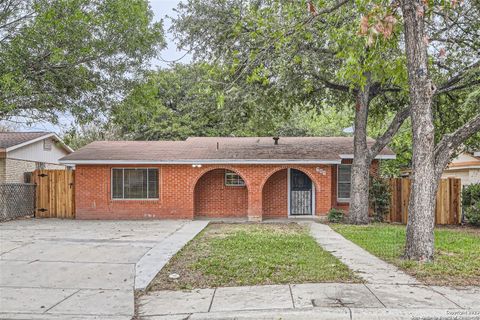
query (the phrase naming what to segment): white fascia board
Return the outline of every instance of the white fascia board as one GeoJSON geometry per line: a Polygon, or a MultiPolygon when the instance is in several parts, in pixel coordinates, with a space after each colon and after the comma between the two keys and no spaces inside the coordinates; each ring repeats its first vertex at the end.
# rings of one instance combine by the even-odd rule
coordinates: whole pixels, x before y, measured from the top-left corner
{"type": "Polygon", "coordinates": [[[476,165],[472,166],[466,166],[452,167],[448,167],[443,171],[454,171],[465,170],[476,169],[480,169],[480,166],[476,165]]]}
{"type": "Polygon", "coordinates": [[[67,145],[54,133],[48,133],[46,134],[38,137],[34,139],[30,140],[24,142],[10,147],[5,149],[6,152],[9,152],[39,141],[52,137],[62,145],[62,147],[71,153],[75,151],[72,149],[67,145]]]}
{"type": "Polygon", "coordinates": [[[224,160],[226,159],[213,160],[209,159],[205,160],[199,159],[197,160],[178,160],[164,161],[142,160],[60,160],[59,162],[62,164],[73,164],[77,165],[86,164],[193,164],[197,165],[204,164],[219,164],[223,165],[240,164],[341,164],[341,160],[269,160],[248,160],[250,159],[242,160],[237,159],[231,160],[224,160]]]}
{"type": "MultiPolygon", "coordinates": [[[[396,159],[396,155],[378,155],[374,158],[376,159],[383,160],[391,160],[396,159]]],[[[339,155],[341,159],[353,159],[354,157],[354,155],[352,154],[341,154],[339,155]]]]}

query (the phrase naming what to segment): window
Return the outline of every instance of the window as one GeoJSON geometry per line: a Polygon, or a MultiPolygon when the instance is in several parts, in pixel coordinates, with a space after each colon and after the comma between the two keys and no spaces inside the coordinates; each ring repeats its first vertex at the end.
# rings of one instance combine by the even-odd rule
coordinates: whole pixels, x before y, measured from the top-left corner
{"type": "Polygon", "coordinates": [[[337,184],[337,200],[340,201],[348,202],[350,199],[351,176],[351,165],[338,165],[337,184]]]}
{"type": "Polygon", "coordinates": [[[44,139],[43,142],[43,149],[46,151],[50,151],[52,148],[52,143],[50,139],[44,139]]]}
{"type": "Polygon", "coordinates": [[[144,168],[114,168],[112,171],[112,199],[158,199],[159,195],[158,188],[158,169],[144,168]]]}
{"type": "Polygon", "coordinates": [[[225,186],[245,186],[245,182],[244,181],[239,175],[235,173],[230,171],[226,171],[225,174],[225,186]]]}
{"type": "Polygon", "coordinates": [[[33,172],[24,172],[24,183],[31,184],[29,183],[33,183],[33,172]]]}

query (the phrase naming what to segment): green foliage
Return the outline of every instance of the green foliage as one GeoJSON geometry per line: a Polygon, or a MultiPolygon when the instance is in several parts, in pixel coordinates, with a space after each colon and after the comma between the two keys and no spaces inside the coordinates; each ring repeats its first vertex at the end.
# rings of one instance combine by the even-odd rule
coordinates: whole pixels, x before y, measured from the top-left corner
{"type": "Polygon", "coordinates": [[[110,123],[100,123],[95,122],[84,125],[79,124],[72,128],[66,131],[62,136],[63,141],[74,150],[77,150],[82,147],[92,142],[97,141],[111,141],[120,140],[123,138],[118,129],[110,123]]]}
{"type": "Polygon", "coordinates": [[[344,211],[339,209],[333,208],[329,210],[327,217],[328,221],[332,223],[339,223],[344,221],[345,215],[344,211]]]}
{"type": "Polygon", "coordinates": [[[472,184],[467,186],[463,188],[462,193],[462,203],[463,209],[465,213],[465,217],[468,223],[479,226],[480,224],[480,183],[472,184]]]}
{"type": "Polygon", "coordinates": [[[390,204],[390,188],[387,180],[373,176],[372,176],[370,180],[370,184],[369,195],[370,206],[373,210],[373,218],[375,222],[384,222],[385,217],[388,213],[390,204]]]}
{"type": "Polygon", "coordinates": [[[229,82],[230,76],[224,68],[204,63],[195,63],[190,65],[176,65],[169,69],[163,69],[150,73],[144,82],[137,85],[119,106],[113,109],[111,122],[128,139],[148,140],[169,139],[184,139],[189,136],[269,136],[273,135],[290,136],[334,136],[345,135],[343,129],[352,125],[353,111],[345,102],[339,106],[329,106],[326,102],[319,106],[308,104],[296,104],[283,100],[283,96],[267,85],[254,83],[233,85],[226,92],[225,87],[229,82]]]}
{"type": "Polygon", "coordinates": [[[352,126],[354,114],[352,109],[348,105],[344,105],[344,107],[332,106],[322,106],[319,108],[314,108],[310,106],[298,105],[293,108],[286,120],[279,119],[278,122],[276,131],[277,135],[284,136],[344,136],[349,135],[343,131],[344,129],[352,126]]]}
{"type": "Polygon", "coordinates": [[[226,286],[321,282],[359,281],[357,277],[343,264],[330,253],[321,248],[307,230],[294,223],[288,224],[210,224],[196,237],[171,259],[168,265],[163,268],[153,281],[150,290],[172,290],[226,286]],[[168,279],[168,275],[174,272],[180,274],[180,278],[174,282],[168,279]]]}
{"type": "Polygon", "coordinates": [[[480,183],[475,183],[477,184],[471,184],[467,186],[464,187],[462,191],[462,205],[465,207],[471,206],[475,203],[480,202],[480,183]]]}
{"type": "Polygon", "coordinates": [[[470,206],[464,209],[465,211],[465,217],[468,223],[475,226],[480,226],[480,201],[476,202],[470,206]]]}
{"type": "Polygon", "coordinates": [[[480,284],[480,235],[478,229],[468,228],[449,229],[439,227],[435,228],[435,262],[425,263],[403,259],[405,240],[405,226],[380,224],[373,224],[365,226],[361,226],[338,224],[340,225],[332,225],[333,229],[345,237],[378,257],[406,270],[424,283],[430,284],[463,286],[480,284]]]}
{"type": "Polygon", "coordinates": [[[0,35],[2,39],[0,50],[0,118],[7,119],[20,116],[34,121],[39,119],[56,122],[59,113],[67,112],[83,121],[91,120],[100,112],[107,109],[121,97],[133,82],[139,77],[151,58],[156,56],[158,50],[164,46],[162,23],[153,23],[153,14],[146,0],[108,0],[104,1],[84,0],[12,0],[0,5],[0,35]]]}
{"type": "Polygon", "coordinates": [[[226,93],[225,86],[228,82],[229,75],[224,68],[204,63],[198,63],[189,65],[176,65],[169,69],[164,69],[149,73],[145,81],[135,87],[119,106],[115,107],[112,113],[112,121],[114,125],[119,127],[121,132],[126,138],[139,140],[178,139],[184,139],[189,136],[230,136],[273,135],[277,127],[277,123],[288,118],[287,108],[277,96],[271,94],[268,87],[261,84],[250,84],[243,87],[232,85],[226,93]]]}

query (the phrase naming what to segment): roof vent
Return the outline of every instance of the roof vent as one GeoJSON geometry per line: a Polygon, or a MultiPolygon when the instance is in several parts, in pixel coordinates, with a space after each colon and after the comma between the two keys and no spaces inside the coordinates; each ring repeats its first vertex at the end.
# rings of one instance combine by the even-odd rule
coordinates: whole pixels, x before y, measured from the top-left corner
{"type": "Polygon", "coordinates": [[[277,137],[273,137],[274,143],[274,145],[278,145],[278,140],[281,138],[277,137]]]}

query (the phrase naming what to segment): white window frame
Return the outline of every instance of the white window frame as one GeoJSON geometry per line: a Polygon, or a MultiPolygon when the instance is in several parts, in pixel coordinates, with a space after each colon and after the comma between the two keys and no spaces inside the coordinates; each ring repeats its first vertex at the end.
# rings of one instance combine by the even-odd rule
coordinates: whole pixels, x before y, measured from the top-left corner
{"type": "MultiPolygon", "coordinates": [[[[224,178],[224,182],[225,186],[230,187],[245,187],[246,185],[246,184],[243,178],[237,173],[229,170],[225,170],[224,178]],[[238,184],[236,183],[227,182],[229,181],[228,176],[236,176],[236,181],[241,183],[238,184]]],[[[232,181],[232,179],[229,180],[232,181]]]]}
{"type": "MultiPolygon", "coordinates": [[[[157,167],[115,167],[111,168],[111,180],[110,189],[111,200],[114,201],[132,201],[130,200],[137,201],[158,201],[160,196],[160,184],[159,186],[160,178],[160,169],[157,167]],[[157,181],[158,197],[154,198],[124,198],[124,170],[126,169],[136,169],[145,170],[152,169],[157,170],[157,181]],[[122,198],[114,198],[113,195],[113,170],[119,170],[121,169],[122,171],[122,177],[123,183],[122,194],[122,198]]],[[[147,181],[147,197],[148,195],[148,180],[147,181]]],[[[148,172],[147,173],[147,179],[148,179],[148,172]]]]}
{"type": "MultiPolygon", "coordinates": [[[[337,193],[337,202],[342,203],[348,203],[350,202],[350,198],[340,198],[339,195],[339,182],[340,184],[339,177],[340,177],[339,172],[341,166],[350,166],[350,173],[351,171],[351,164],[341,164],[337,165],[337,177],[336,181],[337,193]]],[[[351,173],[350,175],[350,186],[351,184],[351,173]]]]}

